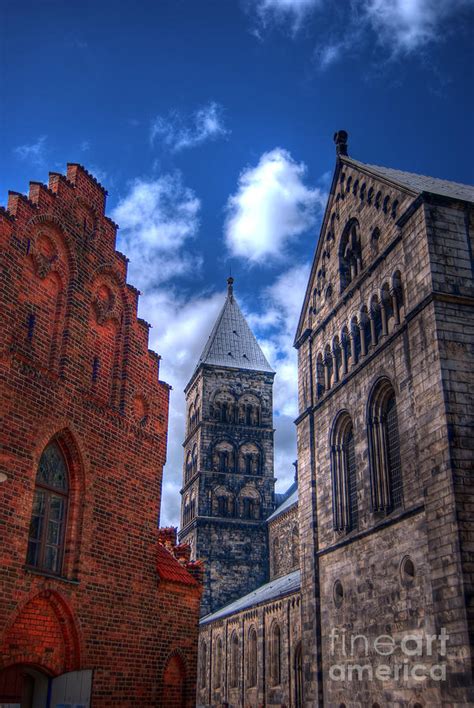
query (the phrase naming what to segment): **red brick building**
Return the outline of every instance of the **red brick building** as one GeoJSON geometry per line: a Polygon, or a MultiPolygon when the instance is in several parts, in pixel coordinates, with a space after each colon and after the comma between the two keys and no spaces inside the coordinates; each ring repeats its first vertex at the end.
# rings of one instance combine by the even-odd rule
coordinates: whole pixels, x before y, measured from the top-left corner
{"type": "Polygon", "coordinates": [[[158,530],[162,474],[166,454],[169,386],[159,379],[159,356],[148,349],[148,324],[137,317],[138,290],[126,283],[127,259],[115,249],[116,225],[104,215],[106,192],[83,167],[70,163],[66,175],[50,173],[49,186],[31,182],[29,197],[10,192],[7,210],[0,210],[1,277],[0,287],[0,705],[53,706],[60,704],[106,706],[190,706],[194,705],[198,615],[201,589],[201,565],[189,562],[188,548],[177,546],[174,530],[158,530]]]}

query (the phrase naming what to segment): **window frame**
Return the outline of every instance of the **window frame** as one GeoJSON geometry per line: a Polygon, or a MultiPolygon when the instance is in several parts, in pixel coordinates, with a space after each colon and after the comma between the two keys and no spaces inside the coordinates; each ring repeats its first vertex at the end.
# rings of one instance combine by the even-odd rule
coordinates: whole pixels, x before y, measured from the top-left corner
{"type": "Polygon", "coordinates": [[[26,567],[40,573],[59,577],[63,575],[64,562],[66,547],[66,540],[71,487],[70,482],[70,471],[66,456],[62,447],[58,441],[53,439],[44,448],[37,465],[30,522],[28,533],[26,567]],[[65,489],[63,490],[38,480],[41,462],[46,452],[51,446],[55,446],[61,456],[65,472],[65,489]],[[46,543],[51,510],[51,499],[58,496],[62,503],[62,517],[60,523],[59,540],[57,544],[46,543]],[[44,495],[44,513],[42,517],[40,533],[38,539],[34,539],[31,534],[31,526],[34,518],[39,518],[34,512],[36,501],[41,491],[44,495]],[[46,567],[45,560],[46,549],[50,546],[58,548],[57,559],[57,570],[46,567]],[[36,562],[29,561],[31,543],[36,544],[36,562]]]}

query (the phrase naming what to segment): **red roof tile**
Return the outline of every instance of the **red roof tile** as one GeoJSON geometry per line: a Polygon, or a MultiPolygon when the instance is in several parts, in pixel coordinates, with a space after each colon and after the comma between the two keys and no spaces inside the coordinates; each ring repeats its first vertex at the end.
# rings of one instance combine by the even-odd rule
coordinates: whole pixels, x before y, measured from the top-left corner
{"type": "Polygon", "coordinates": [[[186,569],[183,565],[179,563],[169,551],[165,547],[158,543],[157,564],[157,570],[159,577],[163,580],[199,587],[199,583],[197,581],[186,569]]]}

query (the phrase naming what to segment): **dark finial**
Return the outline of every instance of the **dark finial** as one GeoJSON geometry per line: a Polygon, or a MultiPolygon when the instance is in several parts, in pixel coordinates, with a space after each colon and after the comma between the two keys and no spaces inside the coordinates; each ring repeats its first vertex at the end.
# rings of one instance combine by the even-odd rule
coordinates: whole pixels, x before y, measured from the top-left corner
{"type": "Polygon", "coordinates": [[[334,141],[336,145],[336,155],[348,155],[347,145],[348,139],[348,133],[343,130],[338,130],[334,135],[334,141]]]}
{"type": "Polygon", "coordinates": [[[227,285],[228,295],[231,299],[233,296],[233,288],[234,278],[231,276],[229,276],[227,280],[227,285]]]}

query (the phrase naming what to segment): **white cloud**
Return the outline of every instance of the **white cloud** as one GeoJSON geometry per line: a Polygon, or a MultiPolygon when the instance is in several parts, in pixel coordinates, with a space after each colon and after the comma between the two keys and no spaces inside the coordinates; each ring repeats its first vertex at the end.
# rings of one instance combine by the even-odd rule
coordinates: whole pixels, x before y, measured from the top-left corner
{"type": "Polygon", "coordinates": [[[228,212],[225,231],[226,244],[232,254],[246,259],[251,263],[263,263],[283,257],[288,244],[314,225],[318,211],[325,204],[325,194],[318,188],[311,189],[304,184],[306,169],[305,164],[294,161],[289,152],[280,148],[263,154],[257,166],[245,169],[240,175],[237,192],[229,198],[227,206],[228,212]]]}
{"type": "Polygon", "coordinates": [[[289,23],[292,31],[297,32],[306,17],[313,10],[320,4],[320,0],[254,0],[249,5],[255,8],[256,13],[262,25],[265,27],[273,23],[289,23]]]}
{"type": "Polygon", "coordinates": [[[163,482],[163,496],[160,525],[179,525],[180,496],[179,492],[182,483],[183,443],[185,431],[185,399],[183,391],[195,367],[211,329],[224,300],[224,292],[209,295],[195,296],[191,299],[186,299],[173,289],[163,288],[140,298],[139,314],[154,325],[150,333],[150,344],[162,357],[160,377],[171,385],[168,442],[168,453],[163,482]]]}
{"type": "Polygon", "coordinates": [[[33,164],[40,165],[44,165],[45,161],[46,144],[47,136],[42,136],[34,143],[21,145],[15,148],[14,149],[14,153],[18,155],[20,159],[31,162],[33,164]]]}
{"type": "Polygon", "coordinates": [[[171,112],[167,117],[157,116],[152,122],[150,138],[153,144],[158,138],[170,149],[175,152],[198,146],[208,140],[213,140],[219,137],[223,137],[229,134],[229,130],[224,127],[223,108],[217,102],[211,102],[194,112],[190,120],[186,121],[178,111],[171,112]]]}
{"type": "Polygon", "coordinates": [[[275,473],[279,481],[278,486],[279,491],[283,490],[292,482],[294,471],[292,464],[296,458],[296,430],[293,422],[298,413],[297,364],[297,353],[293,346],[293,342],[310,270],[310,263],[291,267],[280,275],[272,286],[265,289],[260,300],[266,304],[263,316],[250,313],[248,317],[249,324],[253,328],[270,363],[276,372],[274,383],[275,465],[275,473]]]}
{"type": "Polygon", "coordinates": [[[474,6],[473,0],[393,0],[389,3],[385,0],[362,0],[361,7],[363,13],[382,43],[391,47],[394,53],[407,53],[417,50],[430,42],[443,39],[446,32],[445,22],[462,9],[474,6]]]}
{"type": "Polygon", "coordinates": [[[182,274],[199,265],[199,259],[188,252],[182,253],[182,246],[196,235],[199,224],[200,201],[192,190],[184,186],[179,173],[162,175],[154,180],[136,179],[131,185],[128,194],[122,198],[112,213],[112,218],[120,225],[119,238],[119,246],[130,259],[130,281],[145,291],[159,285],[174,276],[182,274]]]}
{"type": "MultiPolygon", "coordinates": [[[[203,294],[187,299],[174,290],[162,288],[140,299],[139,315],[155,325],[151,332],[151,346],[162,355],[160,377],[172,385],[168,437],[168,455],[163,484],[163,498],[160,524],[179,525],[180,496],[179,491],[182,484],[183,442],[185,430],[185,399],[183,390],[190,378],[220,309],[224,303],[225,293],[203,294]]],[[[292,345],[310,266],[305,264],[286,270],[272,286],[264,289],[260,294],[264,309],[257,314],[258,293],[249,303],[239,297],[238,288],[236,295],[245,314],[276,374],[274,386],[275,463],[275,474],[278,479],[277,489],[282,492],[292,483],[294,472],[293,463],[296,458],[296,433],[293,421],[297,414],[297,355],[292,345]]]]}

